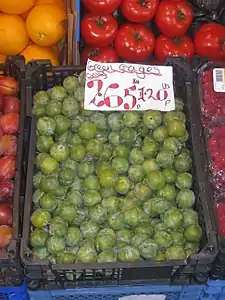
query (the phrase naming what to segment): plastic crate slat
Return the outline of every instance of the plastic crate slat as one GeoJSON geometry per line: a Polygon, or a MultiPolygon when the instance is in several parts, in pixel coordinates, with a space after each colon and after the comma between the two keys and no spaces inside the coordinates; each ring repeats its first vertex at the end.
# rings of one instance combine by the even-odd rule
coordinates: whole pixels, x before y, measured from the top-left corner
{"type": "Polygon", "coordinates": [[[24,285],[17,287],[0,287],[0,300],[29,300],[28,294],[27,293],[25,283],[24,285]]]}
{"type": "Polygon", "coordinates": [[[172,286],[168,285],[149,285],[147,286],[123,286],[115,287],[93,288],[83,289],[65,290],[43,291],[33,292],[29,291],[29,295],[31,300],[88,300],[118,300],[120,297],[128,295],[149,294],[166,294],[166,300],[200,300],[200,294],[203,289],[204,285],[191,285],[187,286],[183,285],[176,285],[172,286]]]}

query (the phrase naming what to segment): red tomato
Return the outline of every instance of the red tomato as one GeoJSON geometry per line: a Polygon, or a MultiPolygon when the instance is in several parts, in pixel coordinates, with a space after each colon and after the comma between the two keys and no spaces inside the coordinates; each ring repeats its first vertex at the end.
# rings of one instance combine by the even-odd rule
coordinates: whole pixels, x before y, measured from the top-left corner
{"type": "Polygon", "coordinates": [[[12,209],[6,204],[0,204],[0,225],[11,225],[12,223],[12,209]]]}
{"type": "Polygon", "coordinates": [[[132,22],[139,23],[143,23],[152,20],[155,15],[157,8],[159,4],[159,0],[123,0],[120,7],[121,9],[122,14],[124,15],[126,19],[132,22]]]}
{"type": "Polygon", "coordinates": [[[81,21],[81,34],[83,38],[83,39],[87,44],[97,46],[106,46],[113,42],[115,38],[118,27],[117,21],[116,20],[113,16],[109,15],[102,16],[98,15],[95,15],[91,13],[89,13],[85,15],[81,21]]]}
{"type": "Polygon", "coordinates": [[[86,64],[88,59],[90,59],[98,62],[107,63],[114,63],[118,62],[119,58],[115,50],[112,46],[100,47],[91,47],[91,46],[83,49],[83,50],[81,53],[81,62],[84,64],[86,64]]]}
{"type": "Polygon", "coordinates": [[[18,98],[10,96],[6,97],[4,97],[3,110],[4,114],[12,112],[19,113],[20,111],[20,100],[18,98]]]}
{"type": "Polygon", "coordinates": [[[19,114],[17,113],[8,113],[4,115],[3,115],[0,120],[0,126],[3,132],[3,133],[8,134],[14,134],[18,132],[19,128],[19,114]]]}
{"type": "Polygon", "coordinates": [[[198,55],[207,57],[211,60],[225,60],[225,27],[221,25],[214,23],[208,23],[210,24],[205,24],[201,26],[195,35],[195,43],[196,51],[198,55]]]}
{"type": "Polygon", "coordinates": [[[1,181],[9,179],[13,179],[15,177],[16,169],[16,161],[14,157],[6,156],[0,159],[0,181],[1,181]]]}
{"type": "Polygon", "coordinates": [[[0,202],[5,202],[12,199],[14,190],[14,182],[10,180],[6,180],[4,181],[0,181],[0,202]]]}
{"type": "Polygon", "coordinates": [[[102,13],[100,14],[105,15],[113,13],[119,6],[121,2],[121,0],[83,0],[84,6],[91,12],[97,14],[102,13]]]}
{"type": "Polygon", "coordinates": [[[156,14],[155,21],[158,27],[163,34],[169,37],[182,36],[184,35],[191,24],[193,19],[193,11],[191,5],[186,1],[179,1],[163,0],[160,4],[157,10],[156,14]]]}
{"type": "Polygon", "coordinates": [[[191,60],[193,56],[195,51],[193,42],[192,41],[190,37],[186,35],[179,38],[170,38],[163,35],[161,35],[156,39],[155,50],[155,55],[158,61],[164,61],[167,57],[172,56],[179,56],[186,57],[191,60]]]}
{"type": "Polygon", "coordinates": [[[128,61],[133,62],[144,62],[152,53],[154,48],[155,40],[154,36],[150,29],[149,29],[143,24],[136,24],[128,23],[121,26],[116,36],[115,43],[115,47],[117,52],[120,57],[128,61]]]}
{"type": "Polygon", "coordinates": [[[1,226],[0,227],[0,248],[2,248],[8,245],[8,244],[12,237],[12,228],[8,226],[3,225],[1,226]]]}

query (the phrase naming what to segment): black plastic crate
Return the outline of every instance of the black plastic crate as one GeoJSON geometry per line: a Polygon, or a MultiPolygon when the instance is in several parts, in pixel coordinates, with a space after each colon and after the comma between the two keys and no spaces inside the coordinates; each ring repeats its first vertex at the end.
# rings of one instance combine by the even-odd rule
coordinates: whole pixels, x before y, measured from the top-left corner
{"type": "Polygon", "coordinates": [[[223,0],[190,0],[190,1],[193,5],[197,7],[203,11],[207,12],[218,11],[224,7],[224,5],[223,0]]]}
{"type": "Polygon", "coordinates": [[[16,286],[22,284],[23,280],[23,273],[20,262],[19,257],[19,244],[21,232],[22,224],[22,213],[23,199],[21,196],[23,193],[24,187],[23,176],[24,178],[23,157],[24,150],[25,110],[25,65],[23,57],[12,57],[7,61],[5,65],[0,65],[0,71],[2,71],[4,75],[13,76],[19,83],[19,92],[18,96],[21,104],[20,109],[20,121],[17,145],[16,170],[16,174],[14,180],[14,186],[13,207],[12,205],[13,213],[13,220],[12,224],[13,232],[12,240],[10,241],[9,245],[0,251],[0,286],[16,286]]]}
{"type": "MultiPolygon", "coordinates": [[[[207,184],[205,186],[205,190],[210,196],[212,202],[213,208],[213,213],[215,220],[216,228],[218,235],[218,249],[219,251],[210,273],[210,279],[220,279],[225,280],[225,236],[220,236],[219,230],[216,213],[216,202],[217,198],[220,194],[220,192],[213,188],[210,184],[209,179],[207,184]]],[[[204,72],[205,72],[214,68],[225,68],[225,62],[210,62],[199,59],[198,64],[196,63],[195,69],[196,75],[196,80],[198,92],[199,104],[199,111],[200,109],[200,105],[203,93],[202,90],[200,76],[204,72]]],[[[208,172],[209,154],[207,150],[208,149],[206,136],[207,134],[207,129],[203,129],[203,125],[201,129],[201,133],[203,137],[205,145],[204,150],[205,172],[208,178],[208,172]]],[[[218,121],[223,123],[223,120],[221,118],[218,121]]]]}
{"type": "Polygon", "coordinates": [[[203,235],[201,247],[201,251],[187,260],[158,262],[152,261],[142,261],[135,263],[119,263],[91,264],[53,265],[46,261],[42,261],[34,258],[28,244],[30,227],[30,218],[32,210],[32,180],[34,169],[34,164],[36,136],[36,117],[32,115],[31,111],[32,107],[32,98],[34,93],[42,89],[46,90],[56,84],[60,84],[66,76],[81,72],[85,68],[81,66],[52,67],[43,63],[39,62],[32,63],[27,66],[26,75],[26,90],[27,112],[30,122],[30,133],[28,163],[26,186],[23,228],[20,255],[23,265],[28,287],[30,289],[49,288],[47,289],[67,288],[71,288],[83,286],[90,286],[128,284],[137,284],[153,282],[158,283],[167,282],[168,283],[177,282],[188,283],[194,280],[198,282],[204,282],[206,281],[213,262],[217,253],[217,240],[211,214],[212,211],[211,202],[205,190],[204,185],[206,183],[205,172],[202,162],[201,155],[203,152],[203,142],[199,135],[200,129],[199,112],[196,105],[196,98],[192,83],[193,74],[188,64],[183,60],[176,58],[167,61],[165,65],[172,65],[174,70],[174,79],[175,95],[185,100],[185,112],[188,118],[189,144],[192,153],[194,164],[193,170],[194,184],[194,188],[196,196],[196,206],[203,231],[203,235]]]}

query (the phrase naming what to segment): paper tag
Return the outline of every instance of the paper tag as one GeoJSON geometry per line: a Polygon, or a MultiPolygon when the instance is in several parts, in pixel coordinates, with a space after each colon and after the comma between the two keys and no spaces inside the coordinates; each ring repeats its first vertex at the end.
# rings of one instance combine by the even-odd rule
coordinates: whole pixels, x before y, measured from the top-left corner
{"type": "Polygon", "coordinates": [[[225,92],[225,69],[223,68],[217,68],[213,69],[213,79],[214,91],[217,92],[225,92]]]}
{"type": "Polygon", "coordinates": [[[166,295],[129,295],[131,296],[125,296],[118,299],[120,300],[164,300],[166,299],[166,295]]]}
{"type": "Polygon", "coordinates": [[[91,110],[107,111],[150,110],[170,111],[175,109],[175,105],[173,83],[173,70],[171,66],[153,66],[136,64],[120,63],[101,63],[90,60],[88,60],[86,68],[86,81],[85,90],[84,109],[91,110]]]}

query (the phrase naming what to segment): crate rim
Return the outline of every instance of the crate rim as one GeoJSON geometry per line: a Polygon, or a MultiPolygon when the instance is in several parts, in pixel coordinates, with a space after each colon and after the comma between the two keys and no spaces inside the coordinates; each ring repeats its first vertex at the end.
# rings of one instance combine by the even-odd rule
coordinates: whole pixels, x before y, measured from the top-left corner
{"type": "MultiPolygon", "coordinates": [[[[206,71],[214,68],[218,68],[222,66],[225,68],[225,62],[219,61],[205,61],[201,63],[200,63],[197,68],[195,72],[196,74],[196,78],[198,90],[198,95],[197,93],[199,105],[201,105],[201,100],[203,96],[202,91],[202,85],[200,77],[201,74],[206,71]]],[[[218,224],[215,209],[215,203],[213,203],[213,215],[215,226],[215,228],[219,242],[219,247],[221,251],[222,249],[221,241],[225,242],[225,237],[221,237],[219,234],[218,224]]],[[[207,137],[207,130],[208,124],[206,127],[202,129],[204,142],[206,145],[207,137]]],[[[205,158],[208,164],[210,154],[209,153],[208,148],[207,146],[204,150],[205,158]]],[[[220,120],[212,119],[213,120],[209,120],[209,124],[218,123],[225,123],[220,120]]],[[[207,188],[207,193],[209,193],[209,195],[212,195],[212,191],[210,186],[208,183],[207,188]]],[[[221,195],[224,192],[220,192],[221,195]]],[[[208,172],[208,167],[207,169],[207,174],[208,172]]]]}
{"type": "MultiPolygon", "coordinates": [[[[147,285],[139,284],[135,285],[131,285],[115,286],[93,287],[89,288],[65,289],[67,290],[51,290],[50,292],[56,296],[63,293],[69,293],[73,292],[74,295],[86,295],[90,294],[97,295],[102,295],[108,293],[115,295],[121,294],[121,293],[125,294],[140,293],[145,294],[143,293],[156,292],[164,293],[173,292],[180,292],[184,289],[189,289],[194,291],[204,287],[205,285],[177,285],[155,284],[151,284],[153,285],[145,284],[147,285]]],[[[33,291],[28,290],[29,294],[36,293],[41,293],[44,291],[42,290],[33,292],[33,291]]]]}
{"type": "MultiPolygon", "coordinates": [[[[68,270],[100,269],[117,269],[122,268],[126,269],[138,267],[173,267],[175,266],[184,267],[188,265],[196,266],[202,263],[203,265],[208,264],[213,262],[217,253],[217,240],[215,232],[213,230],[210,218],[206,218],[204,213],[204,220],[206,227],[206,234],[208,241],[207,245],[203,247],[199,253],[187,260],[177,261],[170,261],[156,262],[152,260],[147,260],[143,262],[131,263],[109,263],[99,264],[75,263],[71,265],[60,265],[58,264],[52,265],[47,261],[35,260],[30,260],[24,253],[29,250],[28,243],[30,219],[26,217],[24,220],[20,251],[20,256],[25,268],[30,266],[29,271],[38,266],[50,268],[53,272],[56,270],[68,270]]],[[[73,66],[51,67],[50,62],[48,61],[37,61],[27,65],[26,72],[27,91],[26,96],[31,97],[32,88],[31,83],[31,79],[35,74],[37,72],[44,69],[47,72],[54,72],[58,73],[65,72],[79,72],[84,70],[85,66],[73,66]]],[[[187,78],[186,82],[186,86],[189,87],[189,93],[192,83],[192,79],[193,73],[189,65],[184,66],[184,60],[173,58],[167,60],[166,65],[175,64],[186,71],[187,78]]],[[[28,168],[27,173],[27,183],[33,172],[33,159],[35,152],[35,147],[33,147],[32,154],[29,148],[28,168]]],[[[31,110],[31,106],[28,112],[28,116],[32,119],[30,144],[34,143],[36,139],[36,130],[35,117],[32,117],[31,110]]],[[[31,205],[30,200],[31,198],[29,194],[33,187],[27,184],[26,183],[25,203],[24,212],[30,211],[31,205]],[[29,187],[29,192],[27,188],[27,187],[29,187]]],[[[201,196],[200,197],[202,205],[206,205],[201,196]]],[[[32,100],[28,102],[32,107],[32,100]]],[[[192,98],[192,95],[188,96],[192,98]]],[[[190,103],[186,104],[190,106],[190,103]]],[[[194,149],[193,154],[194,156],[194,149]]]]}
{"type": "Polygon", "coordinates": [[[13,199],[13,221],[12,225],[13,231],[13,237],[8,247],[8,251],[0,250],[0,260],[2,267],[6,267],[11,259],[15,260],[16,258],[14,257],[19,240],[19,220],[20,204],[21,180],[23,158],[23,149],[24,131],[25,109],[25,87],[24,83],[25,77],[25,64],[23,56],[16,56],[14,57],[9,57],[5,64],[1,64],[1,69],[10,68],[10,66],[14,66],[19,69],[20,75],[19,81],[20,91],[20,107],[19,130],[18,139],[17,146],[18,144],[16,159],[16,174],[14,180],[15,183],[13,199]],[[6,263],[7,265],[3,265],[6,263]]]}

